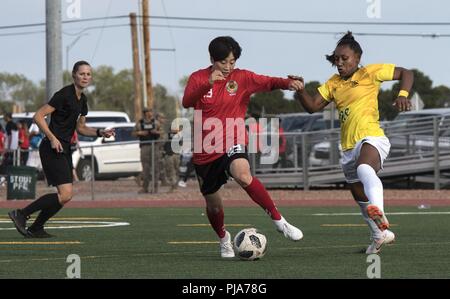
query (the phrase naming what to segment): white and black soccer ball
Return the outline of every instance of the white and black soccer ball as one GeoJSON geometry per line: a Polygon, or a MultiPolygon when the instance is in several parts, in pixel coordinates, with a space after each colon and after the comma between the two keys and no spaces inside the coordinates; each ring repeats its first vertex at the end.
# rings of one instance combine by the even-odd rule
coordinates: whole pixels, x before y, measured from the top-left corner
{"type": "Polygon", "coordinates": [[[265,254],[267,246],[267,241],[266,237],[262,234],[258,232],[256,228],[247,228],[240,231],[235,235],[234,242],[234,249],[236,254],[240,259],[245,260],[257,260],[262,258],[265,254]]]}

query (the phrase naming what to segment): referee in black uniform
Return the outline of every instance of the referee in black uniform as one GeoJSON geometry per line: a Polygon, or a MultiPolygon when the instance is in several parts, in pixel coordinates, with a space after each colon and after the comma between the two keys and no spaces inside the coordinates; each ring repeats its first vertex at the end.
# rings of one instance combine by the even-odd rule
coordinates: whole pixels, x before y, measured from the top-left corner
{"type": "Polygon", "coordinates": [[[87,99],[82,91],[90,84],[92,77],[90,64],[85,61],[77,61],[74,66],[72,72],[73,84],[66,86],[54,94],[48,103],[44,105],[35,113],[34,120],[46,137],[42,140],[39,151],[43,168],[48,184],[57,187],[57,193],[46,194],[22,209],[15,210],[8,213],[19,233],[26,237],[33,238],[47,238],[52,236],[44,231],[44,224],[62,208],[73,196],[72,158],[70,148],[70,141],[75,129],[82,135],[91,136],[101,136],[108,137],[114,135],[114,130],[104,130],[87,127],[84,119],[88,112],[87,99]],[[37,211],[41,211],[33,224],[27,228],[26,222],[30,215],[37,211]],[[49,126],[44,118],[51,114],[51,120],[49,126]]]}

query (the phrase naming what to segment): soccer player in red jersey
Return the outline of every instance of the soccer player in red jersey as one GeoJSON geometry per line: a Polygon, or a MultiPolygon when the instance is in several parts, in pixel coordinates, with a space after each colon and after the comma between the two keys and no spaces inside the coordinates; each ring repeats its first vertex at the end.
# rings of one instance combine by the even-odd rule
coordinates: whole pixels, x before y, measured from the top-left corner
{"type": "Polygon", "coordinates": [[[281,89],[299,90],[303,88],[303,83],[299,80],[279,78],[259,75],[247,70],[237,69],[235,65],[241,54],[241,46],[230,36],[221,36],[212,40],[209,45],[209,52],[212,65],[191,74],[184,92],[183,103],[184,108],[194,107],[195,111],[194,116],[194,128],[201,126],[201,136],[194,134],[194,150],[193,161],[199,182],[201,192],[206,200],[206,212],[212,227],[220,239],[220,250],[222,258],[229,258],[234,256],[230,232],[225,231],[223,205],[219,190],[227,181],[230,176],[240,185],[257,204],[261,206],[272,219],[278,231],[283,233],[289,240],[298,241],[303,237],[302,231],[289,223],[281,216],[269,194],[259,180],[251,175],[246,146],[248,142],[248,137],[245,130],[244,119],[252,93],[281,89]]]}

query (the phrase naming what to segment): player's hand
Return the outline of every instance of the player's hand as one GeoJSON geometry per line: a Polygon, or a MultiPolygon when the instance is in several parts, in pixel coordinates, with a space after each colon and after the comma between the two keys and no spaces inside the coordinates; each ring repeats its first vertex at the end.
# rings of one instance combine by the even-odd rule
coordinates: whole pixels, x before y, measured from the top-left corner
{"type": "Polygon", "coordinates": [[[213,85],[215,81],[219,81],[226,80],[226,79],[220,70],[215,70],[210,74],[209,81],[210,85],[213,85]]]}
{"type": "Polygon", "coordinates": [[[51,147],[58,153],[63,153],[64,151],[64,150],[59,140],[56,137],[50,140],[51,144],[51,147]]]}
{"type": "Polygon", "coordinates": [[[303,77],[294,75],[288,75],[288,78],[292,80],[289,85],[289,90],[291,90],[300,91],[304,89],[304,81],[303,77]]]}
{"type": "Polygon", "coordinates": [[[113,128],[105,128],[103,131],[103,137],[108,138],[112,136],[115,136],[115,129],[113,128]]]}
{"type": "Polygon", "coordinates": [[[397,108],[400,112],[407,111],[411,110],[411,105],[412,107],[410,100],[405,97],[399,97],[394,101],[393,106],[396,106],[397,108]]]}

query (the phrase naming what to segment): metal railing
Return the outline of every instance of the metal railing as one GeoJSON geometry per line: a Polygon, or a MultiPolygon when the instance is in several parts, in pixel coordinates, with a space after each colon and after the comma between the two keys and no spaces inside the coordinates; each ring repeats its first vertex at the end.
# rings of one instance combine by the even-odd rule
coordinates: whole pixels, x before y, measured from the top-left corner
{"type": "MultiPolygon", "coordinates": [[[[450,185],[450,120],[443,121],[438,117],[426,117],[407,122],[403,121],[384,122],[382,126],[391,143],[390,153],[384,164],[384,169],[378,174],[383,178],[420,178],[429,183],[431,175],[435,190],[450,185]]],[[[285,133],[288,146],[285,156],[286,162],[269,165],[260,165],[257,158],[253,165],[255,174],[261,179],[266,186],[280,188],[302,188],[306,190],[313,186],[334,185],[345,184],[345,179],[339,161],[343,153],[339,150],[340,136],[339,129],[308,132],[285,133]]]]}

